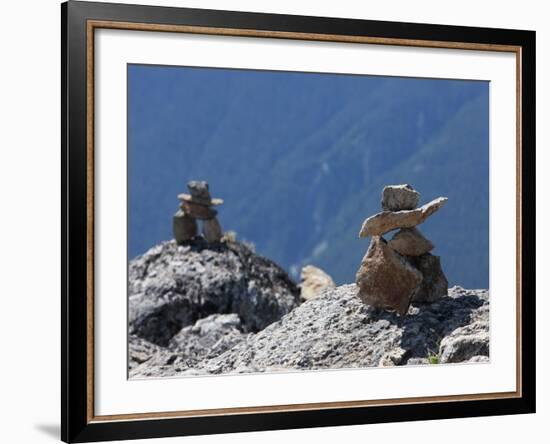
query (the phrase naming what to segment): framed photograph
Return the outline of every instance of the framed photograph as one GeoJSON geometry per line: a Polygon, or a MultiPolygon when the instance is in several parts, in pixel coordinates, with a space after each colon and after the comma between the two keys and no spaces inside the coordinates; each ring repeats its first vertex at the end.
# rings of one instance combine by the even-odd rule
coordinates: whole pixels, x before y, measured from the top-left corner
{"type": "Polygon", "coordinates": [[[535,32],[527,31],[68,1],[62,5],[62,440],[80,442],[526,413],[535,412],[535,32]]]}

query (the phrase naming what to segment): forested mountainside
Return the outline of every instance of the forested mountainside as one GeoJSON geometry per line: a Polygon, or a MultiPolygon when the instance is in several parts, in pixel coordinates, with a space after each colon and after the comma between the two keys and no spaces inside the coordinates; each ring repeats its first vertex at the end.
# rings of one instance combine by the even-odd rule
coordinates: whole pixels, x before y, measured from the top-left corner
{"type": "Polygon", "coordinates": [[[440,256],[450,286],[457,284],[470,288],[488,288],[489,206],[489,84],[485,82],[189,68],[129,65],[128,110],[129,259],[135,257],[161,241],[171,239],[171,218],[178,206],[177,196],[191,179],[208,180],[212,195],[226,200],[218,214],[224,229],[236,231],[239,239],[255,243],[257,252],[274,260],[296,277],[304,264],[318,265],[330,274],[338,284],[353,282],[355,273],[369,242],[356,237],[364,217],[380,211],[380,192],[385,184],[411,183],[421,194],[421,204],[443,194],[450,199],[445,209],[420,227],[437,246],[433,253],[440,256]]]}

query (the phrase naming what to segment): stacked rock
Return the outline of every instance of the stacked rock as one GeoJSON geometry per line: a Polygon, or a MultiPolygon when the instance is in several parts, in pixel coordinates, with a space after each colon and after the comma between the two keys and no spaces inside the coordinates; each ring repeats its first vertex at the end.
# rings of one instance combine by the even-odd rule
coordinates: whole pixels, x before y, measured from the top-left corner
{"type": "Polygon", "coordinates": [[[198,228],[197,219],[203,221],[203,228],[202,233],[207,242],[219,242],[223,236],[223,232],[220,224],[217,218],[217,211],[212,207],[223,204],[223,199],[211,198],[208,183],[204,181],[190,181],[187,185],[190,194],[179,194],[177,198],[181,201],[180,208],[175,214],[173,218],[173,233],[177,243],[180,244],[190,240],[197,236],[198,232],[198,228]]]}
{"type": "Polygon", "coordinates": [[[440,197],[418,208],[420,194],[409,185],[393,185],[384,187],[381,204],[383,211],[366,219],[361,228],[360,237],[372,236],[372,240],[356,274],[356,283],[359,288],[358,295],[364,303],[378,308],[394,310],[405,315],[411,302],[431,302],[447,294],[448,282],[441,268],[440,258],[429,253],[435,247],[416,227],[447,203],[447,197],[440,197]],[[399,229],[388,243],[382,235],[395,229],[399,229]]]}

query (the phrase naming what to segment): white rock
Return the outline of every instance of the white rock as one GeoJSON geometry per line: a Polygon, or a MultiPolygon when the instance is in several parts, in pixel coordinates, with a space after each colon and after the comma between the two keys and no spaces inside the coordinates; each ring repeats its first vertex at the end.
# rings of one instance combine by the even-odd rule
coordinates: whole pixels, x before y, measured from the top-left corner
{"type": "Polygon", "coordinates": [[[299,285],[301,289],[301,297],[306,300],[312,299],[320,294],[324,290],[328,288],[335,288],[335,283],[331,277],[321,269],[312,265],[306,265],[301,272],[301,277],[302,281],[299,285]]]}

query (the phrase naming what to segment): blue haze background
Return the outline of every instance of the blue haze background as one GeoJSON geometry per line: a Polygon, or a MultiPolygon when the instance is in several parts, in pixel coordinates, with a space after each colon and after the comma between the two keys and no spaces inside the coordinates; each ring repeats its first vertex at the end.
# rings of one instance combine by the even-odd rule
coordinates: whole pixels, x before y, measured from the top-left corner
{"type": "Polygon", "coordinates": [[[133,258],[163,240],[171,239],[171,219],[178,206],[177,193],[186,192],[186,182],[192,179],[208,180],[212,195],[226,200],[219,213],[223,229],[236,231],[239,239],[254,242],[258,253],[271,258],[297,277],[301,266],[312,263],[324,269],[340,284],[354,281],[355,272],[370,241],[356,237],[363,220],[380,210],[380,193],[385,184],[411,183],[421,194],[421,204],[441,195],[450,197],[448,204],[419,228],[436,246],[433,253],[439,255],[450,283],[472,288],[489,287],[489,82],[199,68],[128,65],[129,258],[133,258]]]}

